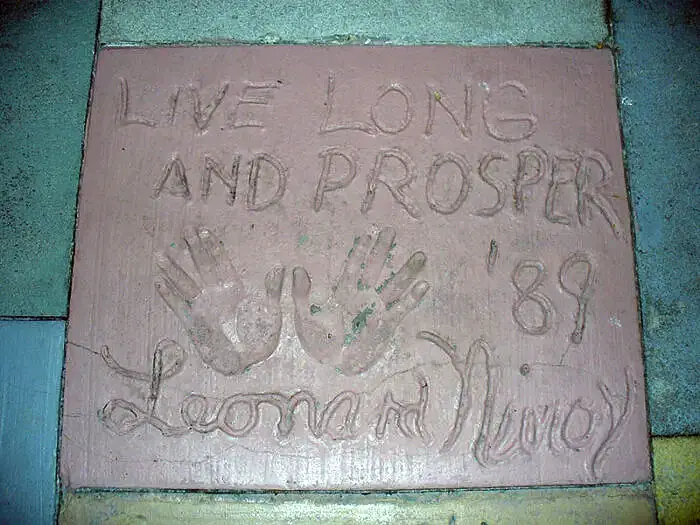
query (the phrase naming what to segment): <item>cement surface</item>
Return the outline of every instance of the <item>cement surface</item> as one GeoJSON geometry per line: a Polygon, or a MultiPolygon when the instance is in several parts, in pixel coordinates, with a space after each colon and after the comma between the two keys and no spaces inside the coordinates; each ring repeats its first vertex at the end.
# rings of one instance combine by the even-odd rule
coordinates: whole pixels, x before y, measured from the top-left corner
{"type": "Polygon", "coordinates": [[[299,46],[103,50],[99,56],[82,183],[67,359],[65,412],[85,414],[64,422],[63,475],[69,486],[216,488],[393,489],[643,481],[649,474],[637,303],[610,53],[606,50],[417,48],[316,48],[299,46]]]}

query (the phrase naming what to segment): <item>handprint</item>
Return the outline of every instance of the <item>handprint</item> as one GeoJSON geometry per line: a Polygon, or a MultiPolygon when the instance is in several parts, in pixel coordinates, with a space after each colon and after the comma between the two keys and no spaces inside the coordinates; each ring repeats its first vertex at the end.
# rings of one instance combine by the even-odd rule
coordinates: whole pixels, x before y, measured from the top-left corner
{"type": "Polygon", "coordinates": [[[247,293],[238,273],[227,256],[222,242],[207,228],[187,228],[184,233],[184,239],[198,276],[191,276],[167,254],[160,252],[155,254],[155,261],[161,273],[155,284],[157,291],[184,326],[191,341],[205,363],[224,375],[241,374],[248,366],[261,362],[271,355],[278,346],[282,323],[280,300],[285,268],[277,266],[268,272],[265,278],[265,293],[247,293]]]}
{"type": "Polygon", "coordinates": [[[414,253],[397,273],[382,282],[381,275],[394,243],[395,231],[390,228],[384,228],[375,239],[369,234],[356,238],[355,243],[349,254],[341,274],[329,297],[323,305],[310,304],[311,278],[304,268],[298,267],[293,270],[292,293],[295,305],[295,327],[302,346],[307,353],[322,363],[333,365],[343,374],[352,375],[361,373],[372,367],[384,354],[388,343],[398,326],[411,311],[416,308],[430,287],[426,281],[415,281],[426,264],[426,255],[420,251],[414,253]]]}

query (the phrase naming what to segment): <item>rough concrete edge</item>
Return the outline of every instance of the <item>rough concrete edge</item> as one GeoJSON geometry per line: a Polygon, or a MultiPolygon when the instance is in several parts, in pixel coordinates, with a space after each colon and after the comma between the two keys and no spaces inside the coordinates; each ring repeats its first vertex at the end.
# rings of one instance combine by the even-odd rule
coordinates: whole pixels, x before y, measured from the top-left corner
{"type": "Polygon", "coordinates": [[[453,40],[449,41],[431,40],[420,41],[410,40],[396,40],[352,34],[346,35],[336,35],[322,39],[296,39],[292,40],[272,39],[238,40],[234,39],[212,39],[165,41],[158,40],[120,41],[99,42],[100,48],[144,47],[219,47],[277,45],[324,46],[385,46],[390,47],[453,46],[470,48],[489,47],[543,47],[585,49],[603,47],[609,40],[609,34],[597,42],[583,41],[545,41],[507,42],[469,41],[471,40],[459,41],[453,40]]]}
{"type": "MultiPolygon", "coordinates": [[[[609,35],[607,44],[610,49],[614,69],[614,73],[619,129],[621,144],[624,175],[628,209],[630,220],[630,229],[634,267],[634,276],[638,316],[641,353],[640,357],[644,366],[644,389],[645,419],[648,443],[650,475],[650,482],[653,483],[655,475],[653,459],[653,447],[651,431],[648,369],[646,365],[646,352],[644,330],[645,325],[638,268],[638,258],[636,232],[636,216],[631,192],[630,175],[630,169],[627,156],[626,135],[626,125],[622,108],[622,85],[619,60],[619,53],[620,49],[615,38],[615,27],[616,23],[612,0],[603,0],[605,8],[606,21],[609,35]]],[[[655,498],[655,492],[652,492],[652,497],[658,521],[658,509],[655,498]]]]}
{"type": "Polygon", "coordinates": [[[79,215],[79,199],[84,174],[83,170],[84,158],[87,146],[86,142],[91,114],[97,61],[99,54],[99,38],[103,0],[99,0],[96,16],[95,33],[93,48],[93,56],[85,117],[83,128],[83,135],[81,143],[81,154],[80,169],[75,197],[75,210],[68,273],[68,287],[66,301],[65,326],[60,385],[58,409],[55,476],[55,487],[57,499],[54,517],[54,523],[58,523],[63,502],[64,494],[61,472],[61,457],[63,433],[64,396],[66,376],[66,364],[71,297],[73,289],[73,276],[77,227],[79,215]]]}
{"type": "MultiPolygon", "coordinates": [[[[313,518],[312,510],[328,506],[386,506],[399,505],[430,512],[449,505],[454,505],[449,523],[456,523],[457,515],[484,507],[494,508],[494,514],[504,507],[504,503],[520,503],[524,508],[533,503],[538,503],[537,509],[545,515],[523,520],[527,523],[541,523],[541,517],[548,518],[561,522],[577,504],[588,499],[599,500],[607,504],[597,507],[613,512],[620,499],[629,499],[643,503],[638,515],[647,515],[652,521],[656,519],[652,485],[648,483],[619,485],[602,485],[591,487],[538,487],[506,489],[382,492],[330,492],[326,491],[266,492],[248,492],[232,493],[197,491],[137,491],[84,489],[77,491],[69,491],[63,494],[66,501],[63,507],[65,513],[79,511],[79,507],[90,508],[95,514],[105,510],[102,516],[119,518],[120,511],[115,505],[122,505],[126,508],[139,506],[146,511],[150,506],[164,505],[191,505],[182,509],[184,519],[202,505],[214,506],[216,512],[230,520],[232,516],[226,512],[233,506],[260,505],[293,506],[303,503],[309,504],[308,517],[313,518]],[[113,516],[104,516],[111,512],[113,516]]],[[[69,523],[61,520],[76,516],[63,514],[59,518],[59,523],[69,523]]],[[[265,515],[257,515],[257,519],[264,519],[265,515]]],[[[270,512],[268,519],[275,517],[270,512]]]]}

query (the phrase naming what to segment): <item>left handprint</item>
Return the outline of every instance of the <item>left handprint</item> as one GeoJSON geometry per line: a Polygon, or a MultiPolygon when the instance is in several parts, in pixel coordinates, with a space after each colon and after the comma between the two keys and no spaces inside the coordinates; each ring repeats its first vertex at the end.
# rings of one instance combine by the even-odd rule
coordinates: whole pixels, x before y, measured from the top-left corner
{"type": "Polygon", "coordinates": [[[161,252],[155,253],[155,260],[161,275],[156,279],[155,288],[186,329],[188,336],[204,362],[220,373],[228,376],[242,373],[247,367],[265,360],[274,352],[279,343],[282,321],[280,302],[284,273],[283,266],[275,266],[266,275],[264,284],[265,292],[253,292],[247,293],[239,274],[227,256],[223,243],[207,228],[187,228],[184,233],[184,239],[197,275],[191,276],[168,254],[161,252]]]}

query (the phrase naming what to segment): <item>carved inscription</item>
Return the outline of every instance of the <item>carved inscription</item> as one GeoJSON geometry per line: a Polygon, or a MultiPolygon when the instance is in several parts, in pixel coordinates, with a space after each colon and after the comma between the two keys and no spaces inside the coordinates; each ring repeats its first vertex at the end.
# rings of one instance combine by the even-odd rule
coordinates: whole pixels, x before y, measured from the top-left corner
{"type": "Polygon", "coordinates": [[[487,96],[484,101],[483,106],[483,116],[487,131],[494,138],[508,142],[522,140],[534,134],[537,129],[538,120],[536,116],[530,113],[519,113],[509,114],[501,111],[497,111],[494,106],[494,99],[504,96],[509,92],[514,92],[517,98],[527,100],[529,94],[527,88],[520,82],[516,80],[511,80],[502,83],[492,91],[487,89],[487,96]],[[522,124],[521,129],[517,129],[507,130],[515,123],[522,124]]]}
{"type": "Polygon", "coordinates": [[[327,433],[332,439],[347,439],[353,437],[355,420],[359,403],[357,394],[350,392],[342,392],[328,402],[319,415],[316,407],[318,403],[313,395],[305,390],[288,396],[278,393],[250,394],[236,394],[224,400],[216,409],[212,418],[207,418],[208,402],[206,396],[194,395],[185,399],[181,407],[182,418],[188,428],[201,433],[206,433],[219,430],[232,437],[245,437],[259,425],[261,409],[263,405],[269,405],[277,409],[279,416],[276,428],[278,437],[286,437],[293,429],[295,412],[303,403],[306,407],[308,429],[313,436],[319,438],[327,433]],[[344,410],[341,426],[330,429],[329,422],[335,414],[344,410]],[[239,410],[244,410],[243,423],[236,425],[233,421],[239,410]]]}
{"type": "MultiPolygon", "coordinates": [[[[512,282],[518,294],[513,306],[513,317],[516,323],[522,330],[531,335],[542,335],[550,330],[555,311],[551,299],[545,295],[536,291],[544,282],[546,275],[546,270],[542,261],[532,260],[522,260],[516,266],[512,275],[512,282]],[[521,310],[527,301],[531,301],[539,307],[541,314],[541,322],[529,322],[524,319],[521,310]],[[526,286],[521,283],[522,274],[528,271],[534,271],[534,276],[531,282],[526,286]]],[[[575,327],[570,338],[572,343],[581,344],[586,321],[586,311],[587,305],[592,296],[596,270],[595,265],[590,255],[584,252],[576,252],[568,257],[562,264],[559,271],[559,282],[562,290],[574,297],[577,302],[577,308],[575,314],[575,327]],[[577,272],[577,267],[582,267],[585,271],[577,284],[573,274],[577,272]]]]}
{"type": "Polygon", "coordinates": [[[161,391],[163,381],[176,375],[181,371],[185,361],[185,352],[178,344],[171,340],[163,339],[157,344],[152,356],[152,368],[150,374],[130,369],[121,365],[115,360],[107,346],[102,346],[101,355],[106,365],[116,373],[126,378],[150,384],[148,400],[146,407],[139,407],[135,403],[120,399],[110,400],[98,413],[98,417],[109,429],[118,434],[127,434],[147,423],[157,428],[166,436],[182,435],[187,429],[173,427],[155,415],[156,407],[161,391]]]}
{"type": "MultiPolygon", "coordinates": [[[[277,409],[279,416],[276,427],[277,435],[280,439],[288,436],[294,427],[295,413],[301,405],[306,405],[307,429],[317,439],[327,434],[332,439],[339,440],[352,438],[355,433],[354,427],[359,405],[359,396],[353,392],[342,392],[329,401],[319,415],[317,408],[318,403],[314,395],[304,390],[288,396],[279,393],[237,394],[224,399],[209,418],[210,406],[206,397],[194,394],[184,399],[180,407],[182,423],[177,426],[155,416],[155,404],[158,398],[158,389],[154,390],[153,383],[159,383],[163,375],[162,369],[156,369],[156,362],[162,359],[162,350],[160,342],[154,353],[154,368],[151,378],[151,394],[148,405],[145,409],[123,399],[112,399],[99,411],[98,416],[109,429],[118,434],[127,434],[147,423],[156,428],[165,436],[180,436],[189,432],[209,433],[218,430],[234,438],[245,437],[259,425],[262,405],[268,405],[277,409]],[[330,427],[330,421],[338,414],[342,414],[341,425],[330,427]],[[244,412],[243,423],[236,423],[240,411],[244,412]]],[[[107,347],[103,347],[103,358],[108,365],[121,375],[134,379],[141,379],[141,374],[113,364],[107,347]]],[[[182,361],[175,361],[166,377],[172,377],[180,371],[182,361]]]]}
{"type": "MultiPolygon", "coordinates": [[[[564,150],[548,152],[534,144],[525,146],[513,159],[499,151],[484,152],[475,162],[481,182],[487,187],[474,188],[480,191],[495,191],[496,199],[491,207],[474,210],[473,215],[491,218],[505,210],[508,189],[505,181],[490,174],[490,166],[503,163],[513,170],[513,213],[526,213],[527,196],[547,178],[550,185],[540,212],[550,224],[572,227],[574,215],[579,226],[587,227],[595,209],[617,237],[621,237],[619,218],[605,189],[614,172],[605,154],[597,150],[585,149],[579,152],[564,150]],[[575,197],[575,209],[560,210],[562,196],[570,193],[575,197]]],[[[407,191],[425,172],[425,196],[428,209],[439,214],[452,214],[462,210],[472,187],[470,162],[461,150],[436,152],[433,162],[426,169],[417,165],[411,153],[397,146],[379,150],[366,179],[366,192],[359,207],[362,213],[369,213],[378,187],[385,187],[412,219],[420,220],[425,212],[407,191]],[[435,196],[434,185],[442,166],[450,164],[457,168],[462,180],[459,190],[453,199],[443,202],[435,196]],[[405,176],[397,181],[386,177],[384,171],[386,162],[392,158],[403,166],[405,176]]],[[[325,117],[319,128],[319,134],[358,131],[368,135],[401,135],[415,119],[417,101],[410,87],[400,82],[379,86],[376,99],[369,107],[367,121],[335,121],[333,116],[337,83],[336,74],[329,72],[325,97],[325,117]],[[383,109],[389,97],[401,99],[400,109],[391,106],[394,113],[389,121],[383,109]]],[[[525,141],[537,132],[539,119],[535,114],[517,111],[516,107],[527,107],[530,96],[527,87],[517,80],[508,80],[491,89],[486,84],[482,116],[486,131],[491,138],[506,143],[525,141]]],[[[207,130],[214,115],[226,101],[234,81],[225,81],[216,89],[210,88],[210,99],[205,105],[201,90],[191,85],[177,87],[168,102],[167,116],[160,121],[137,113],[132,107],[130,86],[126,78],[119,77],[118,126],[139,125],[152,128],[174,125],[176,112],[182,92],[186,92],[191,102],[191,116],[197,130],[203,132],[207,130]]],[[[259,152],[250,160],[246,203],[249,210],[261,211],[283,199],[289,175],[289,160],[282,159],[269,152],[259,152]],[[276,176],[276,191],[262,199],[255,193],[262,164],[276,176]]],[[[317,212],[322,210],[325,193],[341,191],[352,183],[358,174],[358,154],[349,146],[330,145],[319,153],[321,168],[311,208],[317,212]],[[329,181],[332,163],[342,160],[347,164],[346,176],[329,181]]],[[[225,129],[265,129],[264,122],[252,116],[244,118],[242,106],[258,107],[271,106],[276,91],[285,88],[284,80],[266,81],[245,80],[239,93],[227,109],[225,129]]],[[[454,124],[459,135],[468,141],[472,135],[471,129],[473,97],[470,83],[464,85],[464,111],[458,111],[446,90],[434,84],[426,84],[427,108],[424,135],[432,136],[438,105],[454,124]]],[[[212,174],[227,188],[229,204],[234,205],[241,153],[232,150],[233,166],[229,176],[218,160],[208,155],[199,161],[204,167],[200,191],[202,201],[206,202],[210,193],[212,174]]],[[[175,152],[154,185],[154,198],[159,198],[165,189],[170,196],[190,199],[187,163],[175,152]]]]}
{"type": "Polygon", "coordinates": [[[280,79],[276,81],[270,81],[256,82],[246,81],[237,102],[228,117],[228,123],[229,127],[234,129],[241,128],[264,128],[264,123],[253,116],[245,117],[240,116],[242,105],[265,106],[270,105],[273,94],[272,90],[280,88],[283,83],[280,79]]]}
{"type": "MultiPolygon", "coordinates": [[[[459,402],[455,420],[447,440],[442,444],[441,452],[446,453],[454,447],[463,429],[464,423],[472,410],[472,400],[475,390],[472,384],[474,367],[479,353],[483,356],[483,366],[486,371],[483,416],[479,424],[479,434],[474,446],[474,458],[484,467],[496,466],[516,459],[521,456],[531,456],[543,447],[555,455],[563,454],[566,449],[576,452],[593,450],[583,463],[586,470],[596,479],[601,476],[602,462],[610,450],[610,444],[618,439],[619,427],[627,421],[636,396],[636,388],[627,369],[625,373],[625,392],[622,406],[615,402],[608,386],[599,380],[598,385],[608,411],[608,429],[602,427],[605,415],[592,404],[591,400],[580,397],[568,404],[559,400],[537,407],[518,408],[515,400],[508,402],[502,412],[495,412],[497,392],[501,388],[494,374],[492,351],[486,340],[475,340],[465,357],[460,357],[455,347],[438,334],[429,332],[421,332],[417,336],[435,344],[448,355],[452,364],[459,374],[459,402]],[[584,423],[573,431],[574,421],[583,418],[584,423]]],[[[520,372],[526,376],[530,371],[524,364],[520,372]]]]}
{"type": "MultiPolygon", "coordinates": [[[[118,80],[120,93],[116,115],[116,121],[119,126],[139,125],[153,128],[160,127],[168,127],[176,124],[176,115],[183,98],[189,98],[190,106],[189,111],[198,131],[202,132],[206,131],[214,115],[227,97],[230,92],[232,82],[224,81],[215,90],[207,103],[203,97],[200,89],[192,85],[183,85],[175,86],[167,102],[167,111],[162,119],[149,118],[134,111],[130,101],[131,97],[129,84],[126,78],[120,76],[118,80]]],[[[232,129],[243,128],[264,128],[264,123],[251,116],[241,117],[241,106],[249,105],[256,106],[269,106],[273,97],[274,90],[278,88],[284,83],[280,80],[274,81],[244,81],[239,95],[227,117],[227,127],[232,129]]]]}
{"type": "Polygon", "coordinates": [[[527,333],[533,335],[541,335],[547,332],[551,327],[554,310],[550,299],[545,295],[537,291],[544,281],[545,275],[545,270],[544,265],[541,261],[535,260],[522,260],[516,266],[512,275],[512,282],[518,294],[512,308],[513,317],[519,327],[527,333]],[[529,322],[525,320],[522,314],[522,307],[528,301],[537,305],[541,312],[541,316],[539,321],[529,322]],[[534,276],[528,284],[522,284],[521,279],[523,273],[528,270],[534,270],[534,276]]]}
{"type": "Polygon", "coordinates": [[[391,418],[393,417],[399,430],[405,437],[410,438],[418,437],[426,443],[430,440],[429,435],[425,427],[425,416],[428,400],[429,386],[426,378],[422,376],[418,376],[419,384],[419,398],[416,402],[410,403],[405,403],[397,402],[391,392],[387,392],[377,425],[376,430],[376,437],[380,439],[386,434],[387,426],[391,418]]]}
{"type": "MultiPolygon", "coordinates": [[[[477,423],[478,437],[473,446],[472,455],[483,468],[490,468],[544,451],[555,456],[571,453],[585,453],[582,465],[593,479],[599,479],[607,457],[617,442],[635,404],[636,387],[628,368],[625,372],[625,390],[621,404],[604,381],[597,382],[603,404],[581,396],[570,402],[560,399],[535,407],[519,406],[515,399],[507,401],[503,409],[497,412],[498,394],[504,386],[498,381],[492,348],[484,339],[474,340],[464,356],[440,334],[423,331],[416,336],[434,344],[447,355],[460,380],[457,386],[458,404],[450,430],[440,448],[440,454],[446,454],[455,448],[473,411],[475,395],[482,399],[481,416],[477,423]],[[478,365],[485,373],[477,379],[474,369],[478,365]]],[[[110,400],[97,414],[107,428],[120,435],[128,434],[145,425],[150,425],[159,430],[163,436],[181,436],[191,432],[205,434],[220,431],[232,438],[244,438],[260,426],[263,407],[272,407],[277,413],[274,435],[281,441],[294,430],[297,412],[306,411],[305,430],[315,439],[348,440],[360,437],[357,421],[363,408],[362,395],[352,391],[343,391],[327,402],[319,412],[319,403],[313,394],[302,389],[290,395],[279,392],[233,394],[213,407],[207,397],[196,393],[185,397],[180,404],[181,421],[174,424],[155,415],[161,382],[181,372],[184,359],[183,349],[171,340],[161,340],[154,351],[151,375],[131,370],[117,363],[106,346],[102,350],[102,358],[108,367],[125,378],[150,382],[150,394],[145,408],[120,398],[110,400]]],[[[374,429],[375,438],[384,439],[392,421],[405,439],[419,438],[427,446],[433,444],[425,422],[428,408],[429,388],[427,377],[417,373],[419,395],[414,402],[398,402],[391,391],[386,392],[374,429]]],[[[524,364],[519,371],[524,377],[530,373],[530,367],[524,364]]]]}
{"type": "MultiPolygon", "coordinates": [[[[528,193],[538,186],[548,172],[550,180],[546,198],[541,210],[542,216],[551,224],[571,227],[575,224],[571,216],[576,215],[579,226],[588,227],[594,208],[607,223],[616,238],[622,236],[617,215],[604,190],[606,182],[612,175],[609,163],[601,152],[589,151],[569,157],[552,156],[536,145],[521,150],[516,157],[513,181],[513,214],[524,214],[528,212],[524,203],[529,199],[528,193]],[[568,189],[578,204],[568,213],[558,209],[557,199],[568,189]],[[562,164],[573,161],[577,169],[571,181],[561,175],[562,164]],[[591,172],[596,166],[601,179],[593,184],[591,172]]],[[[472,183],[472,168],[466,157],[458,152],[438,153],[426,169],[417,166],[411,154],[399,147],[380,149],[366,178],[366,189],[359,209],[364,214],[370,214],[378,188],[385,188],[398,204],[412,219],[421,220],[424,214],[421,204],[407,192],[419,179],[419,173],[425,173],[425,203],[428,209],[437,214],[448,215],[463,211],[472,187],[482,193],[485,189],[472,183]],[[449,200],[441,200],[436,196],[434,187],[443,167],[449,164],[456,168],[460,176],[460,190],[449,200]],[[402,168],[403,175],[398,181],[386,175],[387,161],[397,161],[402,168]]],[[[260,211],[282,201],[290,176],[286,161],[266,152],[255,153],[248,163],[247,208],[252,211],[260,211]],[[263,167],[274,176],[274,193],[263,198],[257,196],[257,184],[263,167]]],[[[331,146],[320,151],[321,166],[310,208],[319,213],[323,208],[325,194],[338,192],[351,185],[358,175],[358,151],[350,146],[331,146]],[[348,166],[345,175],[335,180],[330,179],[331,166],[341,162],[348,166]]],[[[478,173],[482,183],[496,193],[493,206],[476,210],[471,214],[482,217],[495,217],[506,209],[508,188],[505,182],[492,176],[491,172],[496,162],[509,164],[512,159],[500,152],[490,152],[480,157],[478,173]]],[[[228,193],[227,202],[233,206],[237,194],[238,176],[241,153],[232,153],[233,162],[230,176],[218,160],[205,155],[201,162],[204,168],[200,190],[201,200],[206,203],[209,196],[213,175],[222,182],[228,193]]],[[[173,153],[154,186],[153,198],[161,198],[164,191],[172,197],[191,199],[188,169],[177,153],[173,153]]]]}
{"type": "MultiPolygon", "coordinates": [[[[460,382],[456,385],[457,405],[452,423],[439,451],[443,455],[455,450],[475,409],[475,398],[483,399],[477,437],[471,453],[484,469],[500,465],[547,450],[550,454],[589,451],[582,466],[597,480],[610,449],[615,445],[632,409],[636,390],[627,370],[624,403],[620,408],[608,386],[600,380],[597,385],[606,411],[584,396],[568,401],[559,398],[538,406],[518,406],[517,400],[498,401],[499,384],[492,348],[486,340],[477,338],[463,355],[459,347],[434,331],[420,331],[415,337],[431,342],[446,355],[460,382]]],[[[416,307],[429,288],[428,282],[416,280],[428,260],[423,252],[415,252],[399,270],[382,280],[384,266],[391,256],[396,234],[392,227],[356,237],[328,300],[321,305],[309,303],[311,280],[304,267],[293,270],[294,325],[303,349],[318,362],[350,376],[366,372],[385,354],[385,345],[403,319],[416,307]]],[[[159,251],[154,258],[161,274],[155,288],[182,324],[203,362],[222,375],[235,375],[267,359],[278,348],[281,326],[280,298],[285,268],[272,268],[265,280],[265,296],[248,295],[219,238],[206,228],[185,230],[183,239],[198,276],[192,277],[169,255],[159,251]]],[[[145,408],[122,398],[111,399],[97,414],[106,427],[118,434],[128,434],[147,424],[157,429],[165,436],[179,436],[192,432],[206,434],[219,431],[232,438],[245,438],[260,426],[263,409],[270,407],[278,412],[274,435],[281,440],[290,435],[302,410],[306,413],[305,429],[315,439],[347,440],[359,437],[357,422],[363,408],[362,395],[348,389],[337,394],[321,408],[315,394],[303,389],[290,394],[282,392],[237,393],[215,403],[199,393],[186,396],[179,407],[181,421],[174,424],[155,415],[163,381],[181,372],[185,358],[184,350],[172,340],[163,339],[155,346],[150,374],[133,370],[119,364],[105,345],[100,355],[111,370],[126,378],[150,384],[145,408]]],[[[522,259],[513,270],[512,282],[518,293],[512,312],[519,327],[531,335],[543,335],[551,326],[554,310],[550,299],[537,291],[547,275],[542,261],[522,259]],[[521,317],[520,310],[528,300],[540,308],[540,320],[531,324],[521,317]],[[525,271],[532,273],[531,281],[521,282],[525,271]]],[[[373,429],[376,439],[383,440],[391,423],[405,439],[419,439],[428,447],[433,442],[426,426],[430,390],[427,376],[417,371],[418,400],[401,402],[391,390],[386,392],[373,429]]],[[[578,251],[564,260],[558,275],[563,290],[577,299],[576,325],[570,340],[580,345],[595,271],[591,256],[578,251]]],[[[498,244],[492,239],[487,260],[487,270],[490,274],[498,256],[498,244]]],[[[531,375],[531,365],[523,364],[518,371],[523,378],[531,375]]]]}
{"type": "Polygon", "coordinates": [[[426,331],[418,333],[418,337],[429,341],[438,346],[449,358],[452,365],[460,376],[458,408],[454,424],[449,435],[442,446],[441,452],[447,452],[454,446],[463,429],[464,422],[471,410],[471,388],[472,371],[478,352],[482,352],[485,359],[487,372],[489,368],[490,346],[483,340],[477,340],[470,346],[466,356],[462,357],[457,353],[457,349],[438,334],[426,331]]]}
{"type": "Polygon", "coordinates": [[[322,206],[325,192],[335,191],[346,187],[353,181],[357,174],[358,153],[354,148],[332,147],[324,150],[319,155],[323,162],[320,176],[316,188],[313,207],[314,211],[319,212],[322,206]],[[329,180],[331,166],[334,158],[337,158],[336,162],[342,160],[346,162],[348,169],[345,176],[337,180],[329,180]]]}
{"type": "Polygon", "coordinates": [[[450,153],[437,156],[431,165],[426,186],[426,198],[429,206],[432,210],[445,215],[454,213],[458,210],[466,199],[468,195],[470,187],[469,176],[471,169],[466,159],[460,155],[450,153]],[[434,194],[434,187],[438,172],[441,167],[446,163],[451,163],[457,167],[461,178],[460,190],[453,202],[444,204],[438,201],[434,194]]]}
{"type": "MultiPolygon", "coordinates": [[[[63,468],[81,486],[265,489],[375,490],[637,482],[645,479],[644,405],[628,212],[613,95],[584,90],[588,59],[599,69],[610,65],[591,50],[510,50],[524,56],[517,62],[495,49],[479,50],[497,60],[472,59],[470,50],[436,48],[394,51],[404,58],[389,64],[382,48],[351,49],[304,48],[310,59],[296,60],[294,47],[247,48],[195,50],[133,50],[138,68],[112,49],[101,53],[81,195],[66,371],[63,468]]],[[[614,81],[610,73],[596,76],[596,91],[614,81]]]]}
{"type": "Polygon", "coordinates": [[[573,254],[565,260],[560,269],[559,275],[559,279],[562,289],[574,297],[577,302],[577,307],[575,328],[571,335],[571,341],[577,344],[581,343],[586,321],[586,311],[587,305],[593,293],[593,286],[595,278],[595,266],[588,254],[582,252],[578,252],[573,254]],[[585,274],[582,282],[577,286],[569,282],[569,280],[576,266],[583,266],[585,269],[585,274]]]}
{"type": "Polygon", "coordinates": [[[457,126],[463,138],[469,139],[471,135],[470,123],[471,119],[471,108],[472,100],[471,87],[468,83],[464,85],[464,104],[463,119],[459,119],[459,112],[453,104],[444,90],[434,85],[428,84],[426,86],[428,93],[428,116],[425,129],[425,135],[430,136],[433,132],[433,127],[436,115],[436,109],[438,105],[444,109],[457,126]]]}

